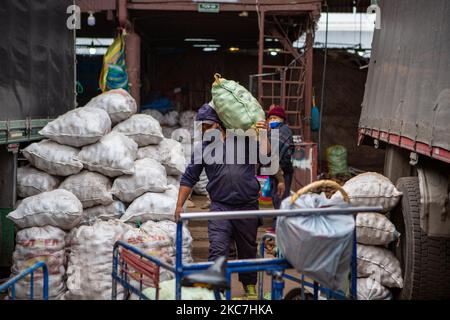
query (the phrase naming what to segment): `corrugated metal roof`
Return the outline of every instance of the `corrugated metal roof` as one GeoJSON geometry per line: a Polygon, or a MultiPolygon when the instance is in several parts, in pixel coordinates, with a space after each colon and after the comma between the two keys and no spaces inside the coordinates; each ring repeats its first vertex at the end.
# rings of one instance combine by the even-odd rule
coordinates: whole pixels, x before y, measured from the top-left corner
{"type": "Polygon", "coordinates": [[[446,0],[417,0],[413,2],[408,0],[381,1],[381,29],[376,31],[374,35],[373,48],[360,122],[360,127],[380,130],[401,135],[416,141],[422,142],[432,146],[450,150],[450,24],[448,20],[450,13],[450,2],[446,0]]]}

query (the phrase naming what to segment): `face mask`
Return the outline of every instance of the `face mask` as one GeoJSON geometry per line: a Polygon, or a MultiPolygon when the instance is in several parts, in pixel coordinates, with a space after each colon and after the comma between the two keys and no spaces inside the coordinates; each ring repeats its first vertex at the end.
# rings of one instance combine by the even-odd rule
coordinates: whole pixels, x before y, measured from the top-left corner
{"type": "Polygon", "coordinates": [[[273,129],[277,128],[281,123],[282,122],[277,121],[273,121],[269,123],[270,128],[273,129]]]}

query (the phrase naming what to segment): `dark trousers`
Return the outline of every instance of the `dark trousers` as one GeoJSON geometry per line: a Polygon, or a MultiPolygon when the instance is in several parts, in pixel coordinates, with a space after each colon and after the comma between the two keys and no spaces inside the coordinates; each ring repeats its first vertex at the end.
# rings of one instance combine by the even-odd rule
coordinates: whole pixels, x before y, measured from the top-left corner
{"type": "MultiPolygon", "coordinates": [[[[282,201],[290,195],[290,191],[292,183],[293,174],[292,172],[290,173],[284,174],[285,186],[286,187],[285,192],[282,198],[278,197],[277,191],[278,181],[274,177],[270,177],[270,189],[272,200],[273,205],[275,209],[279,209],[282,201]]],[[[276,224],[276,218],[274,218],[273,221],[272,227],[275,228],[276,224]]]]}
{"type": "MultiPolygon", "coordinates": [[[[235,241],[238,259],[254,259],[257,255],[257,229],[261,224],[260,219],[256,219],[216,220],[212,220],[208,221],[208,235],[210,244],[208,261],[213,261],[219,257],[224,256],[228,257],[230,244],[231,239],[235,241]]],[[[259,209],[258,204],[238,208],[212,202],[210,211],[227,211],[250,210],[255,210],[259,209]]],[[[257,272],[252,273],[245,273],[239,274],[239,280],[244,286],[249,285],[255,285],[257,281],[257,272]]]]}

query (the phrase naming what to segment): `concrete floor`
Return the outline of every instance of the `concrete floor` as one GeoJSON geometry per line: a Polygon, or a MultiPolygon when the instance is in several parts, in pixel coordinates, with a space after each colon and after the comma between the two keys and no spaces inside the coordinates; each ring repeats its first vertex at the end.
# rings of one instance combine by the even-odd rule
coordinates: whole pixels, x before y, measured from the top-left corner
{"type": "MultiPolygon", "coordinates": [[[[188,227],[194,240],[193,243],[193,257],[195,262],[207,261],[209,244],[207,229],[207,221],[191,221],[188,227]]],[[[191,199],[195,206],[187,209],[190,212],[199,212],[208,211],[208,209],[201,209],[207,201],[206,196],[193,195],[191,199]]],[[[238,275],[233,273],[231,286],[232,290],[232,297],[241,297],[245,294],[241,284],[238,280],[238,275]]],[[[258,244],[261,237],[264,233],[265,229],[271,226],[271,219],[264,219],[263,224],[258,231],[258,244]]],[[[265,275],[264,278],[264,291],[269,293],[270,289],[271,280],[269,276],[265,275]]],[[[284,292],[285,294],[294,288],[299,286],[290,281],[285,281],[285,288],[284,292]]],[[[293,270],[287,270],[289,274],[298,276],[298,274],[293,270]]],[[[267,255],[268,258],[273,256],[267,255]]]]}

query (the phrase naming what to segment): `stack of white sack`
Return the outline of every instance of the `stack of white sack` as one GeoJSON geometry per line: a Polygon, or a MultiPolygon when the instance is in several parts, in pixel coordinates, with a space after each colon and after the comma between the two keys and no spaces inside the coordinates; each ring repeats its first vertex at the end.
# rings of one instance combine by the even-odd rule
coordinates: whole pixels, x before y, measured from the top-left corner
{"type": "MultiPolygon", "coordinates": [[[[156,204],[156,210],[147,210],[143,216],[152,216],[158,220],[173,219],[180,174],[184,172],[185,165],[182,146],[174,140],[164,139],[160,124],[152,116],[141,114],[135,115],[137,107],[133,98],[125,90],[112,90],[92,99],[86,106],[72,110],[52,121],[39,132],[48,139],[30,145],[22,151],[31,164],[18,169],[18,195],[24,198],[8,216],[20,228],[46,228],[50,226],[75,233],[80,232],[86,246],[98,242],[96,249],[91,250],[94,257],[96,250],[108,240],[123,238],[123,223],[115,221],[125,216],[136,216],[132,208],[137,208],[149,201],[156,204]],[[151,156],[137,159],[138,149],[156,148],[156,153],[160,152],[158,145],[162,144],[163,155],[153,154],[151,156]],[[105,234],[106,240],[97,238],[97,230],[105,234]],[[115,233],[113,229],[117,231],[117,237],[108,236],[115,233]],[[163,163],[154,159],[164,159],[163,163]],[[168,171],[175,176],[167,176],[168,171]],[[108,221],[112,226],[105,225],[108,221]]],[[[75,240],[74,251],[80,253],[67,257],[71,272],[68,276],[71,283],[68,287],[70,292],[64,296],[66,299],[91,297],[96,299],[111,298],[103,287],[83,293],[74,288],[76,268],[83,270],[82,258],[78,258],[85,248],[75,240]]],[[[100,279],[107,279],[111,283],[110,269],[98,268],[94,271],[100,279]]],[[[59,287],[50,282],[50,292],[60,292],[59,287]]],[[[112,255],[112,246],[104,249],[110,259],[112,255]]],[[[73,247],[68,245],[66,250],[73,253],[73,247]]],[[[130,222],[140,221],[138,217],[130,222]]],[[[21,272],[18,267],[14,272],[21,272]]],[[[56,298],[61,294],[50,296],[56,298]]]]}
{"type": "MultiPolygon", "coordinates": [[[[349,180],[344,184],[343,189],[348,193],[351,203],[356,206],[360,205],[367,206],[381,206],[383,209],[383,213],[358,213],[356,220],[356,229],[358,246],[357,250],[358,284],[357,291],[359,300],[379,300],[392,299],[392,294],[389,288],[403,288],[403,283],[402,272],[399,261],[387,247],[392,242],[397,240],[401,236],[397,231],[393,223],[389,220],[385,214],[397,205],[402,195],[395,187],[389,179],[377,173],[372,172],[368,172],[359,175],[349,180]]],[[[341,197],[337,194],[332,197],[341,197]]]]}

